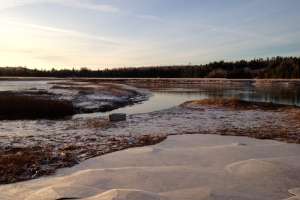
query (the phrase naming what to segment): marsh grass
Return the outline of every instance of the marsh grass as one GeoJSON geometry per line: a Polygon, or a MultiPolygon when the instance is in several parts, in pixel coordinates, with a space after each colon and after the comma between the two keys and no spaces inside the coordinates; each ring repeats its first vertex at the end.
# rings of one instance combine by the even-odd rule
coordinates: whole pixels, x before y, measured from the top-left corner
{"type": "Polygon", "coordinates": [[[251,110],[255,109],[266,110],[275,110],[289,108],[294,107],[281,104],[277,104],[270,102],[260,102],[248,101],[242,100],[238,98],[208,98],[210,99],[206,99],[183,103],[182,106],[185,106],[189,104],[192,105],[206,105],[217,106],[230,109],[237,110],[251,110]]]}
{"type": "Polygon", "coordinates": [[[93,82],[89,82],[91,83],[87,83],[87,85],[94,85],[106,87],[111,88],[118,89],[122,89],[122,87],[118,85],[111,83],[105,83],[93,82]]]}
{"type": "MultiPolygon", "coordinates": [[[[212,99],[207,99],[187,102],[181,105],[189,109],[203,110],[206,108],[222,108],[234,111],[253,110],[258,110],[272,112],[278,112],[282,114],[286,120],[285,122],[286,126],[280,127],[276,126],[276,124],[271,124],[267,123],[262,127],[253,127],[250,129],[231,129],[225,128],[216,130],[210,133],[225,135],[246,136],[255,138],[260,139],[273,139],[284,142],[291,143],[300,143],[300,134],[299,130],[300,124],[300,107],[273,103],[246,101],[236,98],[223,99],[221,98],[210,98],[212,99]]],[[[266,119],[262,119],[260,120],[266,121],[266,119]]],[[[203,134],[203,131],[199,132],[203,134]]]]}
{"type": "Polygon", "coordinates": [[[112,90],[114,89],[108,91],[109,96],[110,95],[112,95],[116,96],[121,95],[121,92],[118,90],[112,90]]]}
{"type": "Polygon", "coordinates": [[[60,89],[67,90],[76,91],[80,93],[81,92],[90,92],[94,91],[94,88],[92,87],[85,87],[74,85],[76,86],[69,85],[63,86],[59,85],[55,85],[50,88],[52,89],[60,89]]]}
{"type": "Polygon", "coordinates": [[[56,95],[45,90],[39,90],[37,91],[28,91],[24,92],[24,94],[33,95],[52,95],[50,96],[56,95]]]}
{"type": "Polygon", "coordinates": [[[98,93],[102,91],[103,92],[105,92],[110,95],[114,95],[116,96],[121,95],[121,89],[123,89],[119,86],[111,84],[99,84],[92,83],[84,85],[91,85],[102,86],[98,88],[92,87],[72,86],[67,86],[55,85],[51,88],[54,89],[63,89],[72,91],[76,91],[79,93],[77,94],[86,95],[93,94],[98,92],[98,93]]]}
{"type": "Polygon", "coordinates": [[[26,96],[17,94],[9,93],[2,93],[0,96],[0,119],[28,119],[51,118],[59,118],[67,116],[74,114],[75,109],[72,103],[67,101],[44,98],[36,96],[26,96]]]}
{"type": "Polygon", "coordinates": [[[4,184],[27,180],[45,175],[49,175],[54,173],[57,168],[73,166],[76,163],[75,159],[71,156],[66,155],[62,156],[53,154],[51,149],[39,147],[34,147],[30,148],[12,148],[8,150],[0,152],[0,184],[4,184]]]}
{"type": "Polygon", "coordinates": [[[89,158],[102,155],[129,148],[138,147],[156,144],[166,139],[166,136],[159,136],[141,135],[129,142],[124,138],[118,138],[112,137],[107,139],[105,147],[100,147],[96,144],[103,141],[95,138],[90,138],[86,141],[94,142],[94,146],[85,145],[83,146],[74,144],[70,144],[58,149],[51,147],[51,145],[47,146],[41,146],[18,148],[8,148],[0,152],[0,185],[18,182],[28,180],[55,173],[56,170],[60,168],[73,166],[79,162],[89,158]],[[83,153],[84,157],[81,157],[83,153]]]}
{"type": "Polygon", "coordinates": [[[300,109],[298,106],[296,111],[296,109],[292,109],[286,110],[286,111],[288,115],[289,119],[294,120],[298,123],[296,124],[294,124],[300,126],[300,112],[299,114],[300,109]],[[298,113],[297,111],[298,109],[298,113]]]}
{"type": "Polygon", "coordinates": [[[106,128],[112,126],[112,122],[111,124],[110,121],[107,119],[103,120],[95,119],[89,119],[84,122],[86,123],[83,123],[82,128],[106,128]]]}
{"type": "Polygon", "coordinates": [[[49,151],[45,151],[36,149],[24,148],[16,148],[3,152],[1,152],[0,157],[0,184],[7,183],[15,182],[21,179],[27,180],[29,179],[40,170],[40,165],[45,163],[51,156],[49,151]]]}

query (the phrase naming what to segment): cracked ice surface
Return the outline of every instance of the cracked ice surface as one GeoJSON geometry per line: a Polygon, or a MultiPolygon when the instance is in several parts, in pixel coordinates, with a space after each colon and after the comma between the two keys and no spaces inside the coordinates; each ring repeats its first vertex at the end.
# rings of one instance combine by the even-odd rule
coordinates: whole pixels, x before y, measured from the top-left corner
{"type": "Polygon", "coordinates": [[[260,140],[244,137],[222,137],[217,135],[201,134],[194,135],[183,135],[171,136],[161,143],[151,146],[129,149],[86,160],[80,164],[71,168],[63,169],[55,176],[20,183],[0,186],[0,194],[2,199],[24,199],[28,200],[41,199],[77,198],[90,200],[95,199],[158,199],[162,200],[181,199],[281,199],[298,199],[299,195],[300,173],[299,164],[299,144],[286,144],[269,140],[260,140]]]}

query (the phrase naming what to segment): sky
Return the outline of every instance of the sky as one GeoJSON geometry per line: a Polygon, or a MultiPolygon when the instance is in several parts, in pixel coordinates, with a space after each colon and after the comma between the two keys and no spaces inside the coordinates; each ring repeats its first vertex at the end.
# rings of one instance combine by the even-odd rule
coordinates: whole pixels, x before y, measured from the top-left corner
{"type": "Polygon", "coordinates": [[[0,67],[11,66],[25,66],[31,69],[78,69],[85,67],[93,70],[109,68],[176,65],[186,65],[190,63],[196,65],[222,60],[226,61],[247,60],[279,56],[300,56],[300,0],[200,0],[0,0],[0,67]]]}

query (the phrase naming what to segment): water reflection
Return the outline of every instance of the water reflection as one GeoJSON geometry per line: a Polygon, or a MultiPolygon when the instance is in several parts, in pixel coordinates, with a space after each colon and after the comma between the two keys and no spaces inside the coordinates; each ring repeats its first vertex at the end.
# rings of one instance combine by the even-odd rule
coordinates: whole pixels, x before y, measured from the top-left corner
{"type": "Polygon", "coordinates": [[[19,81],[6,81],[0,80],[0,91],[22,91],[26,90],[31,89],[45,90],[50,88],[50,85],[47,83],[50,82],[46,80],[42,80],[30,81],[32,80],[26,81],[21,80],[19,81]]]}
{"type": "Polygon", "coordinates": [[[195,99],[214,98],[224,98],[237,97],[241,99],[252,101],[269,102],[279,103],[283,104],[292,105],[296,105],[300,106],[300,86],[294,85],[281,84],[271,85],[239,85],[229,84],[225,85],[217,84],[199,84],[195,85],[157,85],[156,87],[153,85],[136,85],[136,87],[141,87],[149,89],[154,95],[164,96],[168,96],[172,99],[169,100],[172,101],[179,96],[186,96],[186,100],[197,98],[195,99]]]}
{"type": "Polygon", "coordinates": [[[76,117],[87,117],[106,116],[111,113],[115,113],[120,112],[128,114],[143,113],[161,110],[177,106],[187,101],[197,100],[209,98],[224,98],[237,97],[241,99],[252,101],[269,102],[291,105],[296,105],[300,106],[300,86],[282,85],[247,85],[229,84],[225,85],[219,84],[192,84],[194,85],[178,84],[130,84],[132,86],[149,90],[154,95],[149,100],[137,105],[132,106],[130,107],[122,108],[106,113],[94,113],[86,115],[81,115],[76,117]]]}
{"type": "MultiPolygon", "coordinates": [[[[224,98],[237,97],[245,100],[265,102],[271,102],[289,105],[296,105],[300,106],[300,85],[295,85],[280,83],[275,84],[255,85],[231,84],[187,84],[174,84],[170,83],[160,84],[151,84],[147,83],[145,84],[130,84],[130,86],[146,89],[150,91],[153,95],[149,100],[133,106],[123,108],[107,113],[103,113],[81,114],[73,117],[86,117],[107,116],[109,113],[122,112],[129,114],[150,112],[169,108],[175,106],[177,106],[187,101],[217,97],[215,98],[224,98]]],[[[42,80],[44,81],[0,81],[0,91],[11,90],[23,90],[32,88],[49,90],[52,85],[48,81],[42,80]]]]}

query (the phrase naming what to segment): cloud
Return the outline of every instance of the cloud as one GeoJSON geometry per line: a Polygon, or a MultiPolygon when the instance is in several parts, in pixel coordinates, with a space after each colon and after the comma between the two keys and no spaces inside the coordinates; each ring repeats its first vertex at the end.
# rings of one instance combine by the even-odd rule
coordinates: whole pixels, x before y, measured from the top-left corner
{"type": "Polygon", "coordinates": [[[72,6],[80,8],[94,10],[106,12],[121,12],[120,9],[109,5],[104,5],[94,4],[86,3],[79,1],[74,1],[70,2],[66,2],[62,3],[65,4],[69,6],[72,6]]]}
{"type": "Polygon", "coordinates": [[[10,8],[23,6],[47,3],[54,3],[66,6],[84,9],[110,13],[116,13],[123,14],[148,20],[152,20],[156,21],[161,20],[158,16],[148,15],[133,15],[135,14],[128,12],[130,11],[123,10],[119,8],[110,5],[104,4],[95,4],[80,0],[0,0],[0,10],[10,8]]]}
{"type": "Polygon", "coordinates": [[[136,17],[149,20],[152,20],[156,21],[161,20],[158,16],[148,15],[140,15],[136,16],[136,17]]]}
{"type": "Polygon", "coordinates": [[[52,62],[57,62],[65,61],[69,60],[64,57],[60,56],[37,56],[36,58],[38,59],[47,61],[52,62]]]}
{"type": "Polygon", "coordinates": [[[0,9],[3,9],[17,7],[21,6],[37,4],[48,3],[55,3],[69,6],[76,7],[80,8],[85,9],[95,10],[105,12],[121,12],[120,9],[109,5],[95,4],[87,3],[82,1],[76,0],[0,0],[0,9]]]}
{"type": "MultiPolygon", "coordinates": [[[[46,2],[50,2],[47,0],[0,0],[0,9],[3,9],[16,7],[28,5],[37,4],[46,2]]],[[[58,2],[58,0],[54,0],[52,1],[58,2]]]]}
{"type": "Polygon", "coordinates": [[[105,37],[96,36],[81,32],[64,29],[57,28],[55,27],[45,26],[27,23],[13,21],[5,20],[0,19],[0,23],[18,26],[26,27],[48,31],[57,32],[64,34],[71,35],[77,37],[89,38],[99,40],[106,42],[109,42],[105,45],[114,46],[121,46],[115,43],[119,42],[117,40],[117,39],[105,37]]]}

